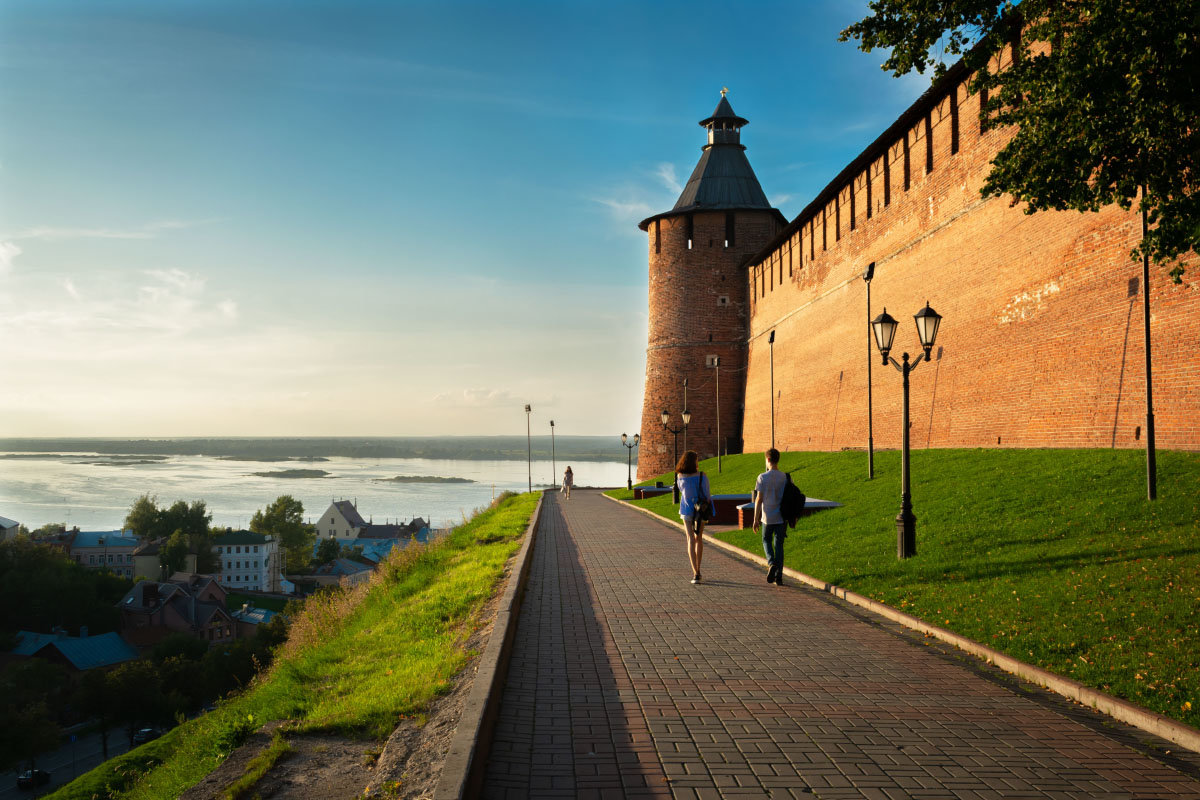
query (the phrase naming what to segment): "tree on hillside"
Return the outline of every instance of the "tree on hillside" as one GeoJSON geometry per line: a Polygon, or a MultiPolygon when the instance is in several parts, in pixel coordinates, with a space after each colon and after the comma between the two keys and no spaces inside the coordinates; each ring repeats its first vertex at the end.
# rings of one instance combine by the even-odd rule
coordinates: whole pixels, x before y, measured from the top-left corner
{"type": "Polygon", "coordinates": [[[1137,199],[1148,227],[1135,255],[1174,265],[1171,274],[1178,283],[1184,270],[1177,260],[1200,245],[1200,34],[1200,15],[1193,0],[1077,0],[1068,3],[1057,0],[945,0],[932,4],[918,0],[870,0],[871,15],[842,31],[841,40],[858,39],[861,49],[892,48],[882,67],[899,75],[933,66],[938,76],[946,71],[942,55],[961,56],[968,73],[975,74],[969,89],[987,91],[982,121],[994,126],[1015,126],[1014,136],[993,160],[993,168],[982,189],[983,196],[1010,195],[1030,213],[1045,209],[1096,211],[1112,202],[1128,210],[1137,199]],[[1018,58],[999,65],[998,56],[1015,41],[1018,58]]]}
{"type": "Polygon", "coordinates": [[[212,516],[202,499],[189,503],[180,499],[168,507],[159,507],[155,496],[147,494],[135,500],[125,520],[125,528],[131,530],[135,536],[148,539],[166,539],[171,559],[170,564],[165,560],[167,553],[163,553],[162,563],[167,567],[168,575],[180,568],[188,552],[195,552],[197,556],[197,572],[210,573],[218,570],[218,561],[212,550],[210,524],[212,516]],[[179,533],[187,545],[187,549],[180,555],[179,541],[172,538],[179,533]]]}
{"type": "Polygon", "coordinates": [[[327,564],[338,558],[340,551],[340,547],[338,541],[334,538],[330,537],[322,540],[317,547],[316,556],[316,561],[321,564],[327,564]]]}
{"type": "Polygon", "coordinates": [[[88,626],[92,634],[114,631],[119,623],[119,612],[114,606],[132,585],[131,581],[104,570],[91,570],[75,562],[60,549],[24,537],[0,542],[0,633],[27,630],[46,633],[57,625],[75,633],[80,626],[88,626]]]}
{"type": "Polygon", "coordinates": [[[281,551],[285,554],[287,572],[296,572],[307,568],[312,558],[312,549],[316,539],[316,531],[315,526],[303,523],[303,504],[288,494],[279,497],[263,510],[256,511],[251,520],[249,528],[252,532],[274,536],[280,544],[281,551]]]}
{"type": "Polygon", "coordinates": [[[169,576],[184,569],[191,546],[187,538],[182,531],[176,530],[159,549],[159,560],[165,574],[169,576]]]}

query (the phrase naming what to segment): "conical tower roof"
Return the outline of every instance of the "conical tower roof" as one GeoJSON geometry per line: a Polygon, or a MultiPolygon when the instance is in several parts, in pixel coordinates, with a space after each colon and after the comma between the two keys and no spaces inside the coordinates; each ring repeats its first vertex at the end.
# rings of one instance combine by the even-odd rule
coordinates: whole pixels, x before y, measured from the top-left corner
{"type": "Polygon", "coordinates": [[[740,129],[749,121],[735,114],[723,90],[721,98],[712,115],[698,123],[708,130],[708,141],[702,149],[702,155],[676,203],[670,211],[654,215],[642,221],[638,226],[645,231],[655,219],[699,211],[742,210],[772,210],[782,218],[781,213],[772,208],[745,154],[745,146],[740,143],[740,129]]]}

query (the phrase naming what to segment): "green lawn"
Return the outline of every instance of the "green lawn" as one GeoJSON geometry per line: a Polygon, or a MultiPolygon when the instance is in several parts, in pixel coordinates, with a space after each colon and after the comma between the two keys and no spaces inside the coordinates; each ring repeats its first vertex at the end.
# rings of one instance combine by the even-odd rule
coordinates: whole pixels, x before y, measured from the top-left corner
{"type": "Polygon", "coordinates": [[[527,494],[510,497],[431,546],[396,549],[381,566],[371,584],[354,591],[321,594],[307,599],[272,667],[246,691],[219,704],[215,710],[175,728],[160,738],[111,760],[54,793],[52,798],[174,798],[209,773],[255,730],[270,721],[285,720],[284,735],[320,730],[378,739],[386,737],[404,717],[421,714],[431,700],[450,688],[452,679],[471,657],[463,643],[482,622],[480,612],[502,577],[507,559],[517,550],[539,495],[527,494]]]}
{"type": "MultiPolygon", "coordinates": [[[[902,562],[897,559],[895,519],[900,499],[899,452],[876,452],[875,480],[867,480],[866,453],[784,453],[781,465],[809,496],[844,503],[844,507],[805,517],[787,539],[785,564],[817,578],[857,592],[1024,660],[1192,725],[1200,727],[1200,453],[1158,452],[1159,500],[1146,501],[1145,452],[1122,450],[922,450],[911,453],[913,505],[917,521],[917,556],[902,562]]],[[[715,493],[748,493],[764,464],[760,453],[725,458],[719,475],[715,459],[703,463],[715,493]]],[[[761,539],[750,531],[732,531],[719,538],[761,555],[761,539]]],[[[678,516],[668,496],[634,502],[675,521],[678,516]]],[[[632,493],[617,489],[608,494],[627,500],[632,493]]],[[[671,474],[656,478],[670,486],[671,474]]]]}
{"type": "Polygon", "coordinates": [[[243,605],[247,603],[251,606],[279,612],[283,611],[287,604],[287,600],[256,595],[247,595],[231,591],[226,597],[226,608],[230,611],[240,611],[243,605]]]}

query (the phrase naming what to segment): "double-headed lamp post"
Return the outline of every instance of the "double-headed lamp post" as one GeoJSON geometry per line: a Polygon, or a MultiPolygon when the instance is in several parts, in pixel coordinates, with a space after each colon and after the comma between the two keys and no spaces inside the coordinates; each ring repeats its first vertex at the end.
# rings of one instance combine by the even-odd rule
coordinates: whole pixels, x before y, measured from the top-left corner
{"type": "Polygon", "coordinates": [[[525,413],[527,414],[527,461],[529,485],[529,492],[532,493],[531,460],[531,436],[530,421],[531,407],[529,403],[524,406],[525,413]]]}
{"type": "Polygon", "coordinates": [[[626,434],[622,433],[621,438],[621,442],[627,450],[627,489],[632,490],[631,467],[631,459],[632,449],[636,448],[640,443],[640,434],[635,433],[631,444],[626,434]]]}
{"type": "Polygon", "coordinates": [[[941,318],[928,304],[914,316],[920,342],[924,352],[920,354],[910,363],[908,352],[902,353],[902,364],[889,357],[898,324],[885,310],[870,323],[884,365],[891,363],[903,375],[902,464],[902,499],[901,511],[896,518],[897,530],[897,557],[902,559],[916,555],[915,520],[912,510],[910,486],[909,451],[909,374],[923,360],[930,361],[930,353],[935,341],[941,318]]]}
{"type": "Polygon", "coordinates": [[[550,482],[552,486],[556,484],[558,480],[556,465],[555,438],[555,424],[554,420],[550,420],[550,425],[552,440],[552,478],[550,482]]]}
{"type": "MultiPolygon", "coordinates": [[[[681,414],[683,425],[677,428],[669,427],[670,417],[670,412],[664,409],[661,414],[661,420],[663,429],[673,434],[673,450],[674,456],[673,471],[678,463],[678,434],[687,430],[691,417],[691,412],[686,409],[681,414]]],[[[675,502],[679,502],[679,492],[676,472],[673,487],[673,497],[675,502]]]]}

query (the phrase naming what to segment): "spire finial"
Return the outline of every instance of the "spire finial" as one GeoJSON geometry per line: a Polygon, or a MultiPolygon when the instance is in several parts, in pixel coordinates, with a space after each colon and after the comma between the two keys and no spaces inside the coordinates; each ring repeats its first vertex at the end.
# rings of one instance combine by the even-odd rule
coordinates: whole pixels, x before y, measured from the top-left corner
{"type": "Polygon", "coordinates": [[[726,96],[730,90],[726,87],[722,87],[721,92],[722,97],[727,97],[726,96]]]}

